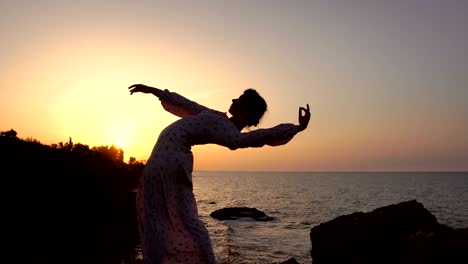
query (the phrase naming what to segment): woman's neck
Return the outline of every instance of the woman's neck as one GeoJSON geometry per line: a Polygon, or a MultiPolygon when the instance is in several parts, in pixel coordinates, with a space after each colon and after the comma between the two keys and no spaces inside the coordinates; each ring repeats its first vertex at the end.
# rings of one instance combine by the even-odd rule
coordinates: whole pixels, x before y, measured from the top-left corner
{"type": "Polygon", "coordinates": [[[234,124],[238,129],[239,131],[243,131],[241,130],[244,129],[245,125],[245,120],[244,118],[239,116],[234,116],[234,115],[229,118],[234,124]]]}

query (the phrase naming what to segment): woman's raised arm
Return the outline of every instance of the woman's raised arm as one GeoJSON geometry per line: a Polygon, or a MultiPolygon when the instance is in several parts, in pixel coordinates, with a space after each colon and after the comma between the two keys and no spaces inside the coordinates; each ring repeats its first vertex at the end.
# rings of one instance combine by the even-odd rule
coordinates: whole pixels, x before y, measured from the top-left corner
{"type": "Polygon", "coordinates": [[[200,122],[206,129],[206,135],[210,138],[212,143],[213,143],[227,147],[232,150],[239,149],[239,148],[262,147],[265,145],[274,146],[278,146],[286,144],[298,133],[306,129],[310,119],[310,110],[307,105],[307,108],[301,107],[299,109],[299,124],[285,123],[269,128],[262,128],[247,132],[240,132],[236,126],[232,122],[221,116],[212,114],[204,117],[200,114],[200,122]]]}
{"type": "Polygon", "coordinates": [[[160,99],[162,105],[165,110],[175,115],[180,117],[184,117],[197,114],[201,112],[210,109],[206,107],[188,99],[174,92],[170,92],[170,91],[166,89],[162,90],[157,88],[148,86],[141,84],[134,84],[129,87],[130,91],[130,95],[136,92],[148,93],[152,94],[156,96],[160,99]]]}
{"type": "Polygon", "coordinates": [[[276,146],[283,145],[289,142],[297,133],[302,131],[306,129],[308,125],[311,116],[310,111],[309,105],[307,103],[307,108],[299,107],[299,125],[287,123],[280,124],[274,127],[269,128],[265,129],[259,129],[249,132],[243,133],[239,133],[235,139],[235,148],[260,147],[265,146],[263,145],[276,146]]]}

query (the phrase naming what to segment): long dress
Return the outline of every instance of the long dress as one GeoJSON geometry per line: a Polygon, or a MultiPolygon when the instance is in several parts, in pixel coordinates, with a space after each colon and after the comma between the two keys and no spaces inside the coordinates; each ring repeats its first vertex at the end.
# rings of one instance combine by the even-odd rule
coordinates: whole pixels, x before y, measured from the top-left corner
{"type": "Polygon", "coordinates": [[[283,145],[291,140],[298,131],[297,126],[293,124],[281,124],[275,127],[267,129],[259,129],[249,132],[241,133],[224,113],[210,109],[168,90],[163,90],[160,99],[164,109],[182,118],[174,122],[161,132],[144,169],[137,195],[137,208],[140,237],[143,245],[143,255],[145,264],[173,263],[216,263],[208,233],[204,225],[198,217],[197,206],[193,193],[192,177],[193,161],[191,146],[195,145],[212,143],[227,147],[232,150],[240,148],[283,145]]]}

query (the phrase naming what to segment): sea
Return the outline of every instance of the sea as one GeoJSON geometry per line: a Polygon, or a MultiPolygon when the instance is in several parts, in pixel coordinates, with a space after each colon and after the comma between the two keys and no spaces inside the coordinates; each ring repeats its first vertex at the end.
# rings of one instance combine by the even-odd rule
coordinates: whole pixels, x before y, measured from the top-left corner
{"type": "Polygon", "coordinates": [[[194,193],[198,204],[199,216],[207,227],[218,263],[222,264],[227,263],[279,263],[293,257],[300,263],[311,263],[310,228],[339,216],[356,212],[369,212],[379,207],[410,200],[417,200],[436,217],[439,223],[456,228],[468,227],[468,172],[257,172],[195,171],[193,175],[194,193]],[[211,212],[226,207],[241,207],[254,207],[273,217],[273,221],[264,222],[256,221],[248,218],[222,221],[210,217],[211,212]]]}

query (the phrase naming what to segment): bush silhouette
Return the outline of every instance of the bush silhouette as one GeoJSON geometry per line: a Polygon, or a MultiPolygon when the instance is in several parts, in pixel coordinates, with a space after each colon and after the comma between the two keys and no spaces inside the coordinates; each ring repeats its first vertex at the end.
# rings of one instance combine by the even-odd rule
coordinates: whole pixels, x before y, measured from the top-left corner
{"type": "Polygon", "coordinates": [[[138,242],[135,207],[135,192],[144,164],[137,162],[130,164],[123,162],[123,151],[113,146],[109,147],[103,146],[91,149],[85,144],[73,144],[71,139],[66,143],[44,145],[37,141],[28,141],[17,138],[16,134],[2,132],[0,139],[0,168],[4,196],[2,235],[7,248],[5,258],[7,263],[121,263],[123,259],[128,258],[131,251],[138,242]]]}

